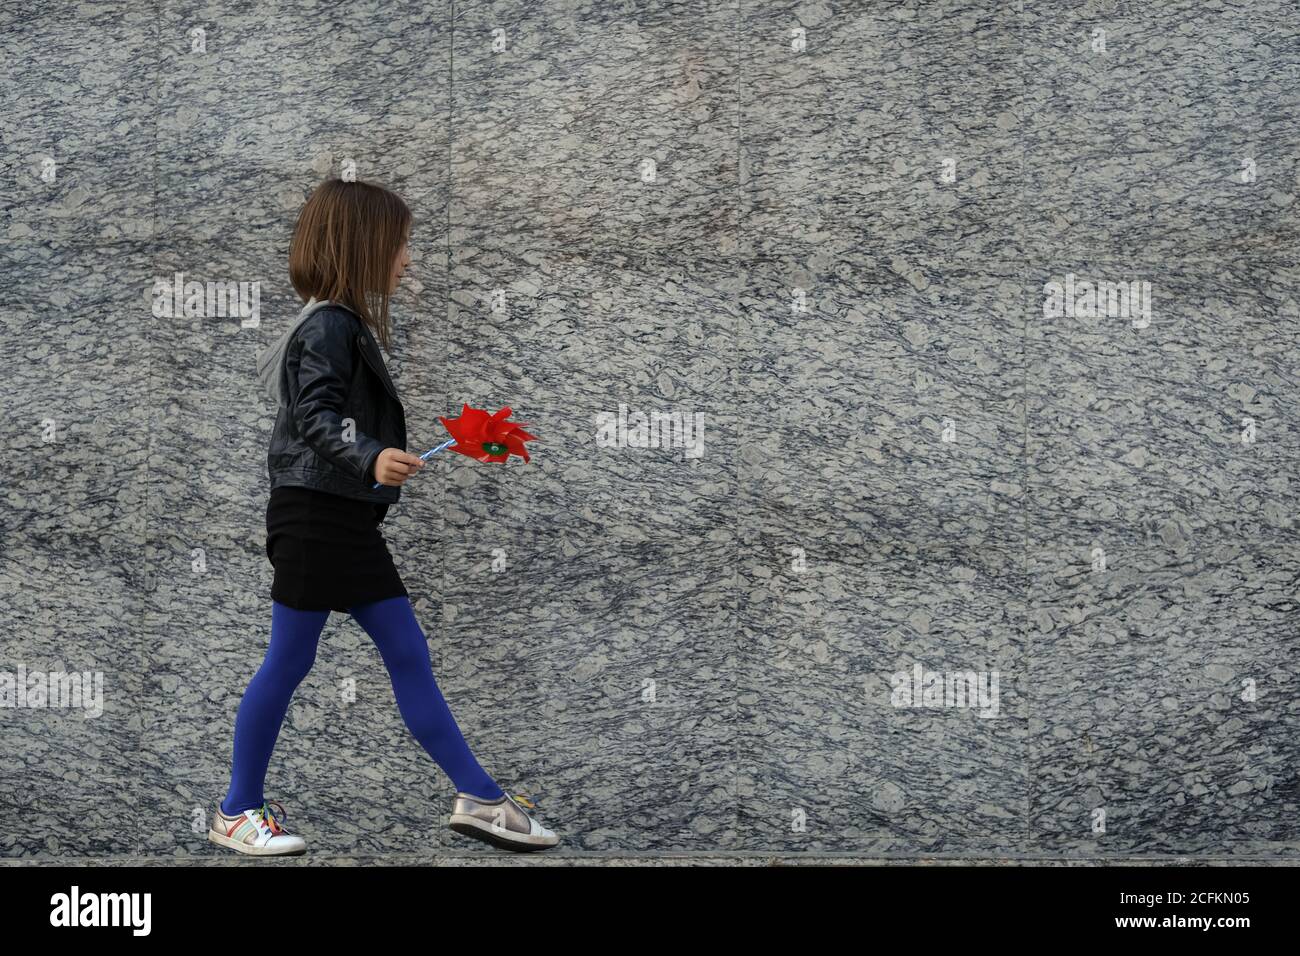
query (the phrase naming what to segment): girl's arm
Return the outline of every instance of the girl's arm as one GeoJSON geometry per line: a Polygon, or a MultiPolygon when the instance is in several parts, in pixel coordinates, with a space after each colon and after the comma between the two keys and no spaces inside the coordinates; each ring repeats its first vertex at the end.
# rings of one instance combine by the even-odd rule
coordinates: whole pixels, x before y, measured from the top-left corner
{"type": "Polygon", "coordinates": [[[290,362],[297,358],[297,388],[290,401],[290,413],[300,435],[320,455],[364,481],[374,481],[373,464],[385,447],[380,441],[353,428],[354,440],[345,440],[341,412],[354,371],[353,342],[354,335],[353,318],[343,313],[325,309],[304,322],[290,347],[290,362]]]}

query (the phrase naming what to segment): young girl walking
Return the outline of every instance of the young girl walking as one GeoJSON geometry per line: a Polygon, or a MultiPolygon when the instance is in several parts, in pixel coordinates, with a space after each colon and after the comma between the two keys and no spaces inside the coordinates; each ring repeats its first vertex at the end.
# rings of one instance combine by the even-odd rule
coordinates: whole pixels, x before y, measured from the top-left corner
{"type": "Polygon", "coordinates": [[[374,337],[391,353],[389,301],[410,261],[407,248],[412,216],[402,198],[378,185],[332,179],[318,187],[300,212],[289,251],[290,282],[306,304],[296,323],[259,358],[259,373],[269,393],[280,403],[268,453],[267,556],[274,568],[269,648],[240,703],[235,721],[231,785],[214,813],[208,836],[212,842],[251,855],[295,855],[305,852],[305,840],[286,829],[284,805],[263,796],[264,775],[291,697],[314,663],[318,640],[331,611],[350,613],[379,648],[404,724],[457,788],[448,822],[452,829],[508,850],[529,851],[554,846],[560,838],[536,819],[526,797],[506,794],[476,761],[435,681],[426,640],[378,527],[403,486],[426,463],[406,450],[405,413],[374,337]]]}

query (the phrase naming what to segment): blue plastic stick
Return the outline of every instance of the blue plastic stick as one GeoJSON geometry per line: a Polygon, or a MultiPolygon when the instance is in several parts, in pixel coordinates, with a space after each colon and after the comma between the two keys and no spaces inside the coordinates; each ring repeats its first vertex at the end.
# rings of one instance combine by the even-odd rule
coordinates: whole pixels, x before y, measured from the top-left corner
{"type": "MultiPolygon", "coordinates": [[[[421,460],[426,460],[431,456],[437,452],[452,445],[456,444],[456,440],[452,438],[431,449],[420,456],[421,460]]],[[[382,482],[376,482],[372,487],[377,489],[384,485],[382,482]]]]}

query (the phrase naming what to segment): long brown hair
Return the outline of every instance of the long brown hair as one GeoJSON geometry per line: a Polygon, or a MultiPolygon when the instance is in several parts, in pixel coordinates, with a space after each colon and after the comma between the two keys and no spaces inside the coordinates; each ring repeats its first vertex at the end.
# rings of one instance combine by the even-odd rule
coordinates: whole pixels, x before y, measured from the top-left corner
{"type": "Polygon", "coordinates": [[[391,351],[391,322],[389,314],[390,282],[397,255],[409,235],[412,214],[402,198],[377,184],[330,178],[317,187],[299,213],[289,251],[290,281],[304,303],[310,299],[337,301],[355,311],[372,330],[386,351],[391,351]]]}

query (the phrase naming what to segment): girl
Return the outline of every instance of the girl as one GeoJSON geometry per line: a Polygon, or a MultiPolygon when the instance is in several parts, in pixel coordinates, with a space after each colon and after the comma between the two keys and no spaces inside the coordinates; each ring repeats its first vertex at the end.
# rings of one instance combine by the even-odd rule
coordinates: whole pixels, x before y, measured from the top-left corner
{"type": "Polygon", "coordinates": [[[211,822],[209,840],[248,855],[277,855],[305,853],[305,840],[284,828],[284,806],[263,796],[264,776],[292,694],[313,665],[320,634],[332,610],[349,613],[375,642],[390,676],[399,711],[409,730],[457,787],[449,823],[452,829],[509,850],[537,850],[558,844],[558,836],[533,817],[529,800],[508,796],[480,766],[465,741],[434,679],[427,643],[379,529],[390,505],[398,501],[401,486],[426,463],[406,450],[405,414],[374,337],[390,352],[389,299],[409,264],[410,210],[397,195],[374,184],[331,179],[316,189],[299,214],[290,249],[289,268],[292,286],[307,304],[297,322],[259,360],[259,371],[280,403],[268,453],[267,555],[274,568],[269,649],[240,703],[235,724],[231,783],[211,822]]]}

